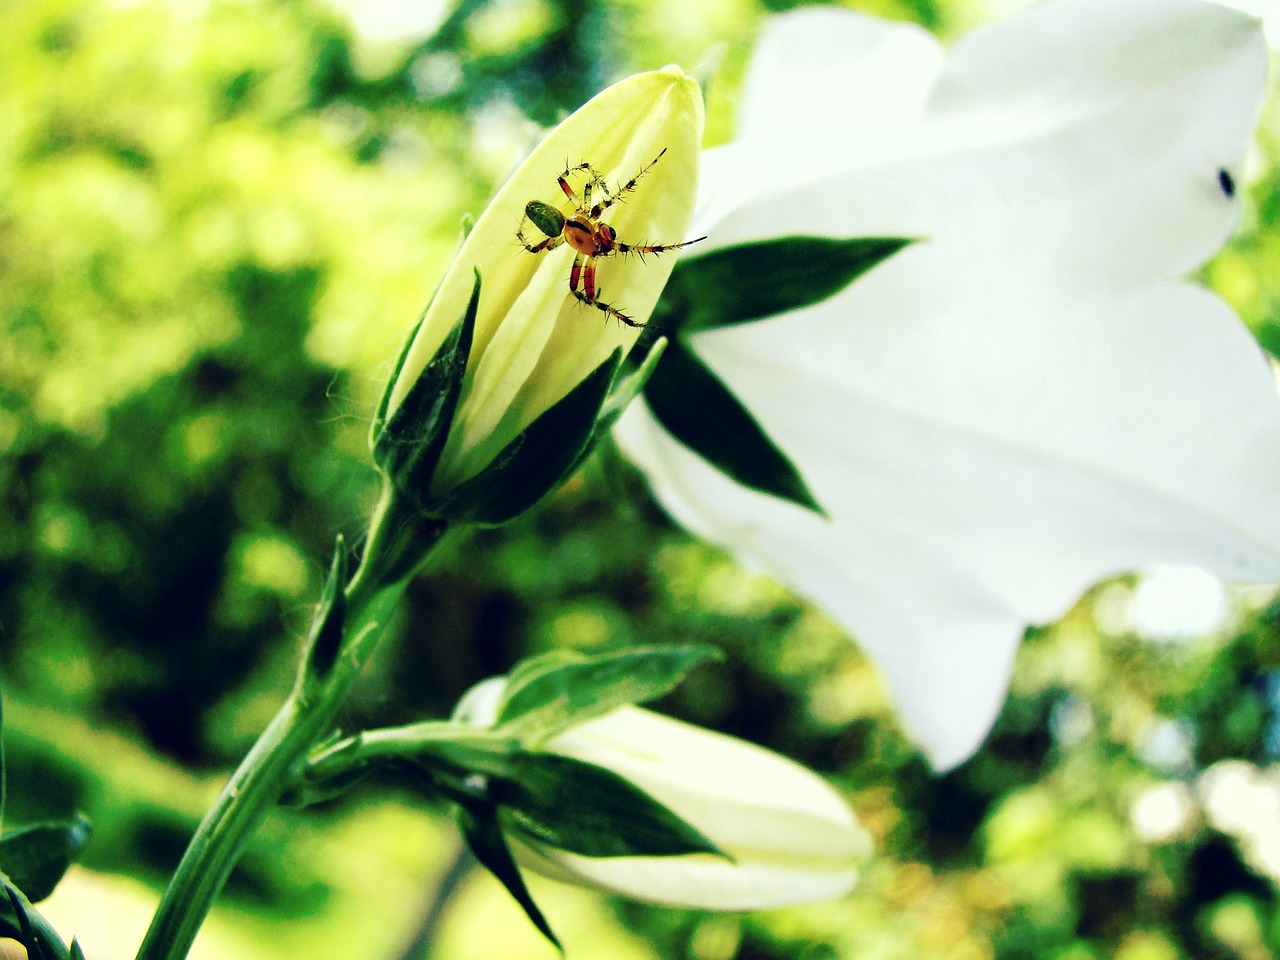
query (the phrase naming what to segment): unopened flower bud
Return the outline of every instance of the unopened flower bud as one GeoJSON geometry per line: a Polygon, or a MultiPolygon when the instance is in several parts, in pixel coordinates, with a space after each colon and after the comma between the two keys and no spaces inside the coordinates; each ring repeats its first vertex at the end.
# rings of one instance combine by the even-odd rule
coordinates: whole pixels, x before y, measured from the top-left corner
{"type": "Polygon", "coordinates": [[[696,192],[703,113],[699,86],[674,67],[630,77],[606,89],[556,127],[505,184],[470,232],[411,339],[390,382],[374,424],[374,457],[396,484],[428,513],[454,519],[499,523],[536,502],[578,462],[600,432],[597,421],[616,384],[618,366],[655,305],[686,236],[696,192]]]}

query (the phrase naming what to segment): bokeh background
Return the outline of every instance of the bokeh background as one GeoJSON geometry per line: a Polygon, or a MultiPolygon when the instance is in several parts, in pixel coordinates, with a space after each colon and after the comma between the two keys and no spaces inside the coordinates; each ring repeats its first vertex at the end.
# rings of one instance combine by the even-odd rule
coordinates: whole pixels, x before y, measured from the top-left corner
{"type": "MultiPolygon", "coordinates": [[[[790,4],[749,0],[475,0],[330,4],[313,0],[4,0],[0,7],[0,667],[4,687],[10,824],[84,812],[95,836],[46,911],[96,959],[130,958],[157,894],[207,803],[288,690],[303,628],[335,534],[356,540],[377,489],[365,442],[369,416],[392,356],[450,258],[461,228],[547,127],[614,78],[674,62],[709,79],[709,145],[729,138],[737,86],[760,18],[790,4]]],[[[606,449],[554,498],[513,525],[457,543],[412,590],[397,628],[342,720],[348,727],[443,715],[470,684],[544,649],[695,640],[722,645],[727,662],[698,672],[662,709],[791,754],[840,784],[881,847],[850,898],[807,908],[727,917],[631,904],[541,881],[532,887],[575,960],[1102,960],[1263,960],[1280,952],[1280,608],[1268,590],[1232,590],[1183,570],[1103,583],[1059,623],[1029,632],[1006,709],[985,749],[958,770],[936,777],[898,729],[873,667],[821,613],[671,526],[625,463],[606,449]]],[[[436,895],[457,850],[451,822],[405,784],[386,779],[319,809],[277,812],[259,832],[196,948],[198,958],[550,958],[555,956],[491,878],[472,870],[442,902],[436,895]]],[[[1203,272],[1273,353],[1280,353],[1280,147],[1275,96],[1245,179],[1240,237],[1203,272]]],[[[886,0],[856,6],[954,36],[994,12],[981,0],[886,0]]]]}

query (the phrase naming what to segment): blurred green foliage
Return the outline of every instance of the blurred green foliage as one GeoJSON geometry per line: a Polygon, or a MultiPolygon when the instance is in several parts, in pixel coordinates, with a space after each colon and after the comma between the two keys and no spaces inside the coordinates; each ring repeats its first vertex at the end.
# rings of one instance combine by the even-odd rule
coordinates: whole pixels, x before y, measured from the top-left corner
{"type": "MultiPolygon", "coordinates": [[[[709,90],[710,142],[728,137],[735,90],[758,18],[792,3],[745,0],[468,0],[440,7],[435,30],[377,41],[320,1],[13,0],[0,7],[0,665],[9,701],[10,822],[88,812],[96,828],[84,861],[95,870],[160,883],[223,772],[256,736],[289,685],[302,627],[335,534],[357,539],[375,489],[364,436],[383,371],[447,262],[461,226],[546,126],[617,76],[667,63],[720,65],[709,90]]],[[[468,685],[534,651],[692,640],[723,646],[728,662],[700,672],[661,705],[668,711],[792,754],[840,782],[882,846],[857,892],[842,902],[752,917],[712,916],[619,903],[613,932],[557,921],[574,954],[727,960],[894,958],[965,960],[1260,960],[1280,952],[1280,765],[1280,609],[1243,593],[1227,630],[1178,644],[1150,645],[1122,615],[1136,588],[1130,579],[1100,587],[1056,627],[1029,636],[1005,712],[987,746],[959,771],[935,777],[898,731],[872,667],[822,615],[671,527],[625,467],[605,453],[549,503],[513,525],[457,543],[411,591],[399,627],[345,718],[349,725],[443,715],[468,685]]],[[[344,805],[270,820],[227,893],[267,956],[337,957],[403,941],[448,851],[447,829],[402,812],[418,803],[403,785],[387,782],[344,805]]],[[[1280,352],[1280,135],[1266,126],[1241,238],[1205,271],[1274,353],[1280,352]]],[[[971,5],[887,0],[862,7],[951,33],[981,16],[971,5]]],[[[482,956],[483,929],[448,937],[440,956],[482,956]]]]}

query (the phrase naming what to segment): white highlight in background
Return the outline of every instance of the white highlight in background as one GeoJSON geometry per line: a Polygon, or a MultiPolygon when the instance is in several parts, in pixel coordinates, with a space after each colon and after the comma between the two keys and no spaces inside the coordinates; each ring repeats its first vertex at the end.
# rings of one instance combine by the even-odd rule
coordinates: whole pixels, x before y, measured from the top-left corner
{"type": "Polygon", "coordinates": [[[1156,566],[1143,572],[1130,601],[1129,616],[1132,630],[1147,639],[1157,641],[1176,641],[1218,633],[1225,627],[1229,612],[1225,587],[1219,579],[1198,568],[1186,566],[1156,566]]]}

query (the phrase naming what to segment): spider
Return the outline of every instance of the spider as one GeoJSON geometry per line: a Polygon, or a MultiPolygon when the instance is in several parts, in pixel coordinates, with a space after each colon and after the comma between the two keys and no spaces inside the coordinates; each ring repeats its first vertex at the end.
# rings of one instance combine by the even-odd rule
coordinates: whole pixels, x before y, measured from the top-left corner
{"type": "Polygon", "coordinates": [[[618,240],[615,229],[600,220],[601,215],[636,187],[637,183],[666,153],[665,147],[653,161],[642,167],[638,173],[614,192],[610,192],[604,178],[586,161],[566,168],[558,177],[559,187],[575,208],[568,218],[552,205],[538,200],[528,201],[516,237],[528,252],[536,254],[553,249],[566,242],[576,251],[569,278],[569,287],[574,297],[629,326],[638,328],[646,325],[632,319],[612,305],[597,298],[595,259],[616,254],[658,254],[688,246],[707,238],[703,237],[681,243],[632,245],[618,240]],[[525,236],[526,222],[531,222],[546,238],[532,244],[525,236]],[[586,180],[579,197],[567,180],[576,174],[585,174],[586,180]]]}

